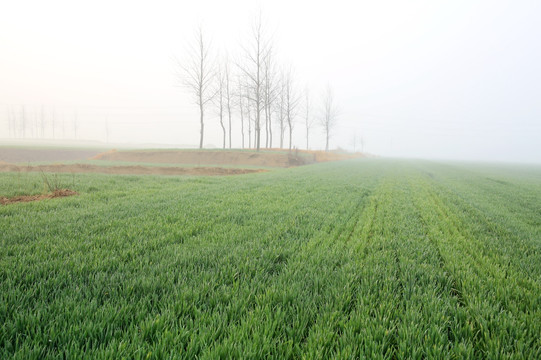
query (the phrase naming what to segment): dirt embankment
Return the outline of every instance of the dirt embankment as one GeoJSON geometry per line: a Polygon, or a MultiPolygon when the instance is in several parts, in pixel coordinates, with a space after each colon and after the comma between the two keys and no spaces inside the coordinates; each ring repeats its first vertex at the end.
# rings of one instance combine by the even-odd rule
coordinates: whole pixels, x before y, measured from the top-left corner
{"type": "Polygon", "coordinates": [[[65,161],[84,160],[93,157],[101,152],[98,150],[89,150],[67,149],[31,149],[9,148],[0,148],[0,160],[9,163],[39,162],[42,161],[65,161]]]}
{"type": "Polygon", "coordinates": [[[303,156],[286,153],[262,152],[240,151],[208,151],[186,150],[154,150],[150,151],[111,151],[97,155],[92,159],[99,160],[134,162],[157,163],[180,164],[203,165],[253,166],[276,167],[287,167],[303,165],[313,163],[313,158],[309,156],[303,156]]]}
{"type": "Polygon", "coordinates": [[[11,164],[0,164],[0,172],[42,172],[65,173],[94,173],[115,174],[162,175],[235,175],[266,171],[265,170],[255,169],[221,168],[223,167],[168,167],[146,166],[101,166],[86,164],[58,164],[48,165],[26,166],[19,166],[11,164]]]}
{"type": "Polygon", "coordinates": [[[7,205],[15,203],[24,202],[38,201],[46,199],[50,199],[54,198],[71,196],[78,195],[78,193],[74,191],[67,189],[59,189],[50,194],[32,195],[26,195],[11,197],[10,198],[6,197],[0,197],[0,205],[7,205]]]}
{"type": "Polygon", "coordinates": [[[328,152],[315,150],[299,150],[300,153],[306,154],[310,154],[313,158],[313,162],[323,162],[338,161],[366,157],[366,155],[361,153],[352,153],[333,151],[328,152]]]}

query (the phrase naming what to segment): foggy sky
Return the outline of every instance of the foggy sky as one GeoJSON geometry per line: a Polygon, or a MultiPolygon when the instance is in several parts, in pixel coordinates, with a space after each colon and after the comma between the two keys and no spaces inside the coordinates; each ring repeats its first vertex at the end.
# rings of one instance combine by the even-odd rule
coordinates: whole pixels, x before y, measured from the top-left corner
{"type": "MultiPolygon", "coordinates": [[[[292,65],[299,90],[308,86],[312,95],[315,115],[325,86],[330,82],[340,109],[340,122],[331,140],[331,147],[351,148],[354,134],[365,140],[365,151],[385,156],[455,159],[541,162],[541,12],[541,3],[537,1],[261,1],[57,1],[19,1],[4,2],[0,7],[0,139],[8,137],[7,114],[11,106],[24,106],[30,117],[43,107],[48,117],[54,111],[57,122],[64,122],[64,130],[57,129],[56,138],[74,138],[70,123],[77,117],[79,139],[106,141],[106,123],[110,142],[156,143],[197,146],[199,129],[197,107],[186,90],[179,86],[174,58],[184,59],[186,44],[191,40],[198,23],[210,35],[215,52],[226,51],[234,58],[246,37],[255,15],[261,10],[281,63],[292,65]]],[[[215,110],[209,114],[205,144],[221,145],[221,132],[215,110]]],[[[294,131],[294,144],[301,149],[305,146],[303,125],[300,117],[294,131]]],[[[325,147],[321,130],[314,128],[313,147],[325,147]]],[[[233,133],[233,146],[240,147],[240,130],[233,133]]],[[[240,125],[235,114],[235,130],[240,125]]]]}

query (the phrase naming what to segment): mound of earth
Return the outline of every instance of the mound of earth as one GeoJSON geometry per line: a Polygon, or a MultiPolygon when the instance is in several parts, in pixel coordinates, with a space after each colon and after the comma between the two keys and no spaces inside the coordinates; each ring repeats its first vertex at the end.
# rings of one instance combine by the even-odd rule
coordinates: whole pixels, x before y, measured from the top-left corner
{"type": "Polygon", "coordinates": [[[50,194],[32,195],[26,195],[11,197],[12,198],[4,197],[0,197],[0,204],[5,205],[22,202],[40,201],[40,200],[71,196],[78,195],[78,193],[74,191],[67,189],[59,189],[50,194]]]}
{"type": "Polygon", "coordinates": [[[153,175],[235,175],[266,171],[259,169],[245,169],[233,168],[211,167],[166,167],[144,166],[101,166],[86,164],[54,164],[52,165],[22,166],[12,165],[0,165],[0,171],[7,172],[12,172],[16,171],[23,172],[37,172],[70,173],[93,173],[116,174],[130,174],[153,175]]]}
{"type": "Polygon", "coordinates": [[[314,162],[311,156],[299,156],[294,154],[273,152],[231,151],[214,151],[208,150],[204,151],[192,150],[147,150],[145,151],[137,150],[135,151],[111,151],[97,155],[92,159],[101,160],[134,162],[157,163],[180,164],[205,165],[242,165],[272,167],[286,167],[304,165],[314,162]]]}
{"type": "Polygon", "coordinates": [[[0,161],[11,163],[38,162],[39,161],[65,161],[84,160],[99,154],[99,150],[60,149],[55,149],[53,148],[47,149],[8,148],[0,148],[0,161]]]}

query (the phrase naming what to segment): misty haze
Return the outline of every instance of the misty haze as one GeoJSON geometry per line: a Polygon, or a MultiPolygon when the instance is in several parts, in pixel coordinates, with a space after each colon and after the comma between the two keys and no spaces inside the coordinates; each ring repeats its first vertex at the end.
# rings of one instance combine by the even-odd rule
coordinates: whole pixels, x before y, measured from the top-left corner
{"type": "Polygon", "coordinates": [[[541,21],[541,4],[535,1],[273,1],[96,1],[90,2],[21,0],[0,5],[0,325],[0,358],[127,358],[164,359],[225,358],[254,359],[541,358],[541,21]]]}

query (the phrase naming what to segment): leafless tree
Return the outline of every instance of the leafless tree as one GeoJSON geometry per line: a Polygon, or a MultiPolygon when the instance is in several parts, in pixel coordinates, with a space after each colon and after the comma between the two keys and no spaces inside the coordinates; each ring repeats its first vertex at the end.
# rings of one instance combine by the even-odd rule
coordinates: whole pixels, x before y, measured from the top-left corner
{"type": "Polygon", "coordinates": [[[324,131],[326,142],[325,151],[329,151],[329,140],[332,132],[336,125],[338,116],[338,109],[334,101],[333,91],[329,83],[326,88],[325,92],[323,96],[323,104],[321,120],[320,124],[324,131]]]}
{"type": "Polygon", "coordinates": [[[230,66],[228,57],[226,57],[224,61],[224,83],[225,93],[226,107],[228,115],[229,149],[233,148],[232,147],[232,99],[233,95],[231,87],[231,79],[230,66]]]}
{"type": "Polygon", "coordinates": [[[105,131],[106,139],[106,143],[109,143],[109,139],[110,133],[109,123],[108,116],[106,116],[105,123],[105,131]]]}
{"type": "Polygon", "coordinates": [[[21,105],[20,116],[20,121],[21,133],[23,138],[26,138],[26,131],[28,123],[27,122],[27,114],[25,105],[21,105]]]}
{"type": "Polygon", "coordinates": [[[212,99],[215,94],[213,87],[213,79],[214,75],[213,62],[209,53],[210,46],[205,37],[201,26],[196,31],[194,43],[188,46],[188,53],[190,58],[183,62],[178,61],[181,71],[179,75],[182,84],[193,94],[195,103],[199,106],[200,120],[200,137],[199,148],[203,148],[204,132],[204,117],[206,106],[212,99]]]}
{"type": "Polygon", "coordinates": [[[243,89],[242,78],[240,75],[237,80],[238,81],[237,85],[238,87],[236,96],[238,100],[237,103],[239,110],[240,117],[241,123],[241,137],[242,147],[244,150],[245,144],[244,122],[245,109],[243,89]]]}
{"type": "Polygon", "coordinates": [[[244,60],[239,62],[239,67],[241,71],[246,77],[248,90],[247,97],[253,105],[253,113],[255,129],[255,148],[260,151],[261,129],[261,112],[264,105],[264,63],[270,47],[270,43],[264,33],[261,14],[259,14],[252,26],[250,37],[248,44],[242,47],[244,60]]]}
{"type": "Polygon", "coordinates": [[[74,135],[74,138],[77,139],[78,124],[79,126],[78,121],[78,115],[75,111],[72,119],[72,123],[74,135]]]}
{"type": "Polygon", "coordinates": [[[272,116],[275,107],[274,104],[277,98],[277,70],[274,59],[273,53],[269,50],[264,62],[264,98],[265,120],[266,137],[265,146],[268,148],[272,148],[272,142],[273,138],[272,129],[272,116]]]}
{"type": "Polygon", "coordinates": [[[253,114],[252,107],[253,106],[251,102],[248,101],[246,104],[247,117],[248,127],[248,148],[251,148],[252,144],[252,121],[253,123],[252,114],[253,114]]]}
{"type": "Polygon", "coordinates": [[[9,104],[6,108],[7,117],[8,121],[8,137],[12,138],[12,129],[14,128],[12,124],[12,115],[11,110],[9,104]]]}
{"type": "Polygon", "coordinates": [[[51,119],[52,133],[53,139],[55,139],[55,135],[56,117],[56,113],[54,108],[53,107],[51,115],[51,119]]]}
{"type": "Polygon", "coordinates": [[[314,119],[311,113],[311,96],[308,87],[305,90],[304,95],[305,99],[304,116],[306,132],[306,149],[309,150],[309,139],[310,131],[313,126],[314,122],[314,119]]]}
{"type": "Polygon", "coordinates": [[[357,131],[355,130],[352,135],[352,138],[351,143],[353,147],[353,151],[355,154],[356,150],[357,142],[358,139],[357,135],[357,131]]]}
{"type": "Polygon", "coordinates": [[[280,148],[284,148],[284,137],[286,126],[286,106],[285,85],[285,81],[284,74],[282,71],[280,78],[278,88],[278,92],[276,105],[276,112],[278,116],[280,132],[280,148]]]}
{"type": "Polygon", "coordinates": [[[43,105],[41,106],[40,117],[40,126],[41,138],[44,138],[45,136],[45,109],[43,105]]]}
{"type": "Polygon", "coordinates": [[[358,149],[357,146],[360,145],[360,150],[362,154],[364,151],[364,147],[365,141],[364,143],[364,138],[361,133],[360,137],[356,129],[353,133],[351,142],[353,146],[353,152],[357,152],[358,149]]]}
{"type": "Polygon", "coordinates": [[[285,117],[287,121],[287,125],[289,130],[289,149],[291,152],[292,146],[292,136],[294,125],[294,120],[297,114],[299,99],[295,89],[293,80],[292,71],[290,67],[286,72],[284,76],[283,90],[285,99],[285,117]]]}
{"type": "Polygon", "coordinates": [[[217,66],[215,79],[216,81],[216,96],[214,97],[214,101],[218,114],[220,125],[222,129],[223,133],[223,149],[227,148],[226,147],[226,128],[224,124],[224,109],[226,105],[226,95],[225,74],[223,65],[220,64],[217,66]]]}
{"type": "Polygon", "coordinates": [[[31,138],[35,138],[37,137],[38,129],[38,113],[35,107],[35,105],[32,109],[32,115],[30,121],[31,138]]]}

